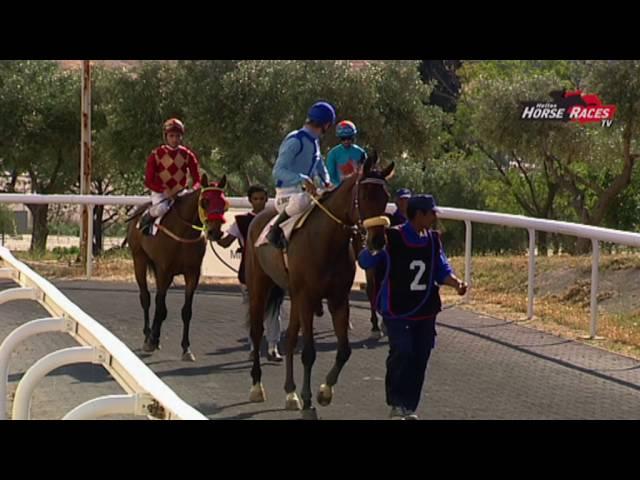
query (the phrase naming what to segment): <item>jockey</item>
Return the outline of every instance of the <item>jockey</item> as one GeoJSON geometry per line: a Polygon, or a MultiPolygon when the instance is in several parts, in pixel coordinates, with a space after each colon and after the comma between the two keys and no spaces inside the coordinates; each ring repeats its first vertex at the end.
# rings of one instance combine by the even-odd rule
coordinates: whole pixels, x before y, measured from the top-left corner
{"type": "Polygon", "coordinates": [[[149,236],[154,219],[165,214],[180,192],[187,187],[187,171],[192,179],[192,188],[197,190],[200,186],[200,177],[197,157],[191,150],[181,144],[185,130],[183,123],[178,118],[171,118],[163,124],[163,134],[164,144],[152,151],[151,155],[147,158],[145,177],[145,186],[151,190],[151,196],[152,206],[140,221],[140,229],[145,234],[149,236]]]}
{"type": "Polygon", "coordinates": [[[340,144],[331,149],[327,156],[327,167],[331,181],[334,185],[338,186],[346,176],[348,176],[357,171],[362,165],[366,159],[366,153],[362,148],[354,143],[354,139],[357,133],[357,129],[354,123],[347,120],[339,122],[336,126],[336,134],[340,140],[340,144]]]}
{"type": "Polygon", "coordinates": [[[286,246],[283,232],[279,225],[292,216],[303,212],[311,203],[310,195],[315,195],[316,187],[312,179],[318,175],[326,188],[331,188],[331,181],[320,152],[319,138],[335,123],[336,116],[335,109],[329,102],[319,101],[312,106],[307,115],[307,119],[303,128],[287,134],[280,147],[277,160],[273,169],[273,176],[276,183],[275,205],[279,215],[268,236],[269,243],[283,250],[286,246]]]}

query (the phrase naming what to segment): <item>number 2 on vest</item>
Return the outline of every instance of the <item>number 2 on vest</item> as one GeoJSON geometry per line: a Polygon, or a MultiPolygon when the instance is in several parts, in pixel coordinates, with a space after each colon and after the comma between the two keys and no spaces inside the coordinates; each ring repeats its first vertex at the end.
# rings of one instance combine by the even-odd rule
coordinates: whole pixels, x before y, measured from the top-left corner
{"type": "Polygon", "coordinates": [[[421,260],[415,260],[410,263],[409,268],[413,272],[417,267],[418,271],[410,285],[410,291],[423,291],[427,289],[427,285],[425,284],[419,283],[422,279],[423,274],[425,273],[426,267],[425,263],[421,260]]]}

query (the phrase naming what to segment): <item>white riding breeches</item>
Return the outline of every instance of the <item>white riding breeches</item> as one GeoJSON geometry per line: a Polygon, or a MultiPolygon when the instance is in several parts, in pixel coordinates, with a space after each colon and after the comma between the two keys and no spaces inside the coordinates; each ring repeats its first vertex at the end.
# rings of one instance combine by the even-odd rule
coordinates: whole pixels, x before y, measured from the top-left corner
{"type": "Polygon", "coordinates": [[[291,187],[289,188],[276,189],[275,206],[278,213],[285,211],[290,217],[304,212],[309,206],[311,202],[310,196],[307,192],[301,191],[299,187],[291,187]]]}
{"type": "Polygon", "coordinates": [[[149,214],[153,217],[157,218],[165,214],[169,209],[171,205],[170,198],[164,193],[152,192],[151,195],[152,206],[149,210],[149,214]]]}

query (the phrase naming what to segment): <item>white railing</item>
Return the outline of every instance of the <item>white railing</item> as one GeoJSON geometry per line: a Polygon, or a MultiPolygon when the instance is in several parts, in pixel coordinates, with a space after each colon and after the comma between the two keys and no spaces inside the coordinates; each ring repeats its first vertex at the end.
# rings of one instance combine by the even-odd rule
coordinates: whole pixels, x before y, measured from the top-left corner
{"type": "Polygon", "coordinates": [[[82,346],[59,350],[45,356],[28,369],[18,385],[13,402],[13,419],[29,419],[31,396],[39,381],[55,368],[76,363],[92,363],[102,365],[125,391],[126,395],[114,395],[97,398],[78,406],[66,415],[64,419],[83,419],[116,414],[138,415],[156,419],[177,419],[206,420],[205,416],[184,402],[163,382],[122,342],[72,302],[54,286],[17,259],[5,247],[0,247],[0,278],[12,280],[20,286],[0,291],[0,304],[13,300],[26,299],[37,301],[52,316],[31,321],[17,328],[5,338],[0,347],[0,420],[5,419],[7,395],[9,360],[12,352],[19,343],[34,335],[47,332],[66,332],[82,346]]]}
{"type": "MultiPolygon", "coordinates": [[[[465,234],[465,280],[471,287],[472,222],[499,225],[525,229],[529,232],[528,301],[527,316],[532,319],[534,303],[536,230],[590,239],[592,243],[591,310],[590,338],[595,338],[597,329],[597,300],[599,277],[600,242],[608,242],[640,248],[640,234],[572,223],[532,218],[516,215],[452,208],[441,207],[439,217],[443,219],[464,221],[466,229],[465,234]]],[[[138,205],[149,201],[150,197],[142,196],[44,195],[0,194],[0,203],[63,204],[80,204],[89,205],[91,216],[95,205],[138,205]]],[[[230,208],[245,209],[252,208],[245,197],[230,197],[230,208]]],[[[91,249],[88,249],[86,272],[87,276],[91,277],[91,249]]],[[[395,205],[389,204],[386,210],[391,213],[396,209],[395,205]]],[[[464,300],[469,301],[471,290],[469,289],[464,300]]],[[[272,198],[268,204],[274,204],[272,198]]],[[[88,227],[92,229],[92,221],[88,227]]],[[[88,238],[92,237],[91,230],[88,238]]]]}
{"type": "MultiPolygon", "coordinates": [[[[590,310],[591,318],[589,338],[596,338],[597,327],[598,305],[600,242],[606,242],[636,247],[640,247],[640,234],[636,233],[590,226],[566,222],[532,218],[516,215],[441,207],[439,217],[443,219],[464,221],[466,229],[465,242],[465,281],[471,286],[471,235],[472,229],[471,222],[499,225],[527,229],[529,236],[528,261],[528,301],[527,316],[530,320],[533,316],[533,308],[535,277],[535,261],[536,231],[542,231],[573,236],[590,239],[592,243],[592,264],[590,310]]],[[[469,290],[464,300],[469,300],[469,290]]]]}
{"type": "MultiPolygon", "coordinates": [[[[87,205],[89,210],[88,215],[89,220],[93,218],[94,208],[97,205],[109,205],[113,206],[136,205],[140,205],[150,201],[150,197],[146,196],[111,196],[89,195],[51,195],[29,194],[0,194],[0,203],[35,204],[66,204],[87,205]]],[[[250,204],[246,198],[230,198],[231,208],[251,208],[250,204]]],[[[89,279],[92,274],[92,248],[87,248],[87,256],[85,268],[86,275],[89,279]]],[[[92,240],[93,234],[93,223],[91,220],[88,224],[88,238],[92,240]]],[[[273,200],[270,200],[268,204],[273,206],[273,200]]]]}

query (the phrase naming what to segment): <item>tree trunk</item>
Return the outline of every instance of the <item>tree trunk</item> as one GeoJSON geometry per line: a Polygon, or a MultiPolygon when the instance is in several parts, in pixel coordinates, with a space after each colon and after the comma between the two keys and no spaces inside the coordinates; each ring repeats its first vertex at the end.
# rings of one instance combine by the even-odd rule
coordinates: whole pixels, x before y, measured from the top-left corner
{"type": "Polygon", "coordinates": [[[538,255],[547,257],[548,253],[548,232],[543,231],[539,231],[537,232],[538,236],[538,255]]]}
{"type": "Polygon", "coordinates": [[[47,238],[49,233],[48,226],[48,205],[44,204],[33,204],[31,205],[27,205],[33,217],[33,225],[31,242],[30,247],[30,252],[37,253],[44,253],[46,249],[47,238]]]}
{"type": "Polygon", "coordinates": [[[104,247],[104,234],[103,227],[104,229],[103,217],[104,205],[94,205],[93,228],[93,255],[97,256],[102,254],[104,247]]]}
{"type": "Polygon", "coordinates": [[[591,240],[587,238],[577,238],[575,245],[575,253],[581,255],[585,255],[591,252],[591,240]]]}
{"type": "Polygon", "coordinates": [[[18,169],[14,168],[11,173],[11,176],[9,184],[7,186],[7,192],[10,193],[15,193],[15,186],[17,182],[18,174],[17,170],[18,169]]]}

